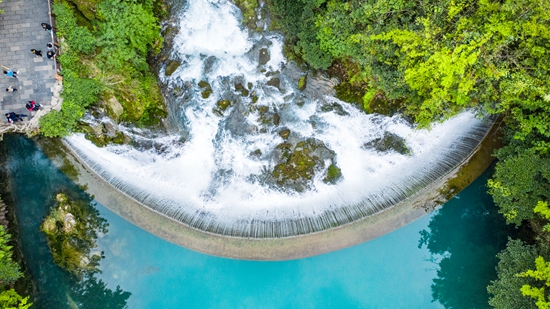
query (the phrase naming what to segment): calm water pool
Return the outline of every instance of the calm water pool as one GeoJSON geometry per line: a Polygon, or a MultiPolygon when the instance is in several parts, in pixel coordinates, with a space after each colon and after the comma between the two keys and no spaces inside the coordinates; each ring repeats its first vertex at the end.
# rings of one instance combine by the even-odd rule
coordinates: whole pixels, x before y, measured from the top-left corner
{"type": "Polygon", "coordinates": [[[23,252],[37,289],[33,308],[173,308],[468,308],[485,308],[487,300],[485,286],[495,275],[496,260],[494,256],[503,246],[508,234],[486,191],[487,172],[439,210],[387,235],[354,247],[305,259],[281,262],[258,262],[234,260],[205,255],[169,243],[129,223],[95,202],[53,165],[32,140],[17,136],[7,136],[3,143],[2,168],[11,180],[10,184],[19,223],[23,252]],[[69,275],[53,263],[44,235],[39,230],[40,224],[54,202],[54,195],[62,189],[74,198],[89,200],[109,223],[109,232],[98,239],[99,248],[105,255],[100,264],[101,274],[79,280],[69,275]],[[419,247],[420,238],[426,239],[427,245],[419,247]]]}

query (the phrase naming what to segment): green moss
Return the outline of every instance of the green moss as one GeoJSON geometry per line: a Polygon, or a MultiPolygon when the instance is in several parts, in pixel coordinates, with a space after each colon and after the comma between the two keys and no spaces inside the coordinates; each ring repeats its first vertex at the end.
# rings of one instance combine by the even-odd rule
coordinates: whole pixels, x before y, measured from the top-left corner
{"type": "Polygon", "coordinates": [[[342,176],[341,169],[336,166],[337,165],[331,164],[333,165],[330,165],[327,171],[327,173],[326,177],[322,180],[326,183],[333,184],[337,182],[341,177],[342,176]]]}
{"type": "Polygon", "coordinates": [[[239,83],[235,85],[235,90],[242,93],[241,94],[241,95],[247,97],[249,95],[249,91],[240,83],[239,83]]]}
{"type": "Polygon", "coordinates": [[[177,60],[170,60],[167,65],[165,70],[165,74],[166,76],[170,76],[178,69],[181,64],[181,62],[177,60]]]}
{"type": "Polygon", "coordinates": [[[334,87],[336,94],[337,98],[343,101],[359,105],[363,107],[364,103],[363,99],[364,91],[360,88],[355,87],[351,84],[347,82],[343,82],[338,85],[334,87]]]}
{"type": "Polygon", "coordinates": [[[204,81],[200,81],[198,84],[199,87],[204,88],[211,88],[210,84],[206,81],[202,80],[204,81]]]}
{"type": "Polygon", "coordinates": [[[301,77],[298,83],[298,88],[301,92],[302,91],[306,88],[307,82],[307,75],[305,75],[301,77]]]}
{"type": "Polygon", "coordinates": [[[255,10],[258,6],[258,1],[256,0],[235,0],[234,2],[236,6],[240,8],[242,12],[243,16],[243,24],[245,24],[248,28],[253,30],[256,28],[255,23],[257,20],[257,16],[255,10]]]}
{"type": "Polygon", "coordinates": [[[211,87],[209,83],[205,81],[201,81],[198,83],[199,87],[200,87],[204,89],[201,93],[202,98],[207,99],[212,93],[213,92],[211,87]]]}
{"type": "Polygon", "coordinates": [[[231,105],[229,100],[221,100],[217,102],[217,106],[223,111],[224,111],[231,105]]]}
{"type": "Polygon", "coordinates": [[[273,169],[272,176],[276,179],[278,184],[281,185],[290,181],[294,181],[300,179],[311,180],[314,174],[314,168],[316,164],[314,160],[305,152],[302,150],[294,150],[290,155],[289,159],[284,163],[279,164],[273,169]]]}
{"type": "Polygon", "coordinates": [[[66,0],[70,3],[74,4],[77,8],[79,12],[89,20],[93,20],[96,19],[96,7],[100,2],[100,0],[66,0]]]}

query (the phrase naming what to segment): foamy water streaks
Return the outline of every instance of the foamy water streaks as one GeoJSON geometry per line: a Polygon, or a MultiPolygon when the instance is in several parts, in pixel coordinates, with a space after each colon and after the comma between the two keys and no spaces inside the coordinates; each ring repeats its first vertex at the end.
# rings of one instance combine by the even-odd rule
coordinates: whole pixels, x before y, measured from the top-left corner
{"type": "MultiPolygon", "coordinates": [[[[489,124],[466,112],[428,130],[417,130],[401,118],[367,114],[318,90],[300,91],[296,89],[298,78],[307,72],[301,72],[292,64],[287,63],[282,54],[282,36],[272,33],[250,35],[240,27],[239,11],[228,1],[189,1],[179,17],[180,32],[176,38],[172,56],[183,63],[173,75],[160,77],[171,89],[185,89],[182,95],[167,102],[178,108],[175,116],[187,138],[184,143],[179,142],[179,135],[156,136],[150,140],[163,146],[147,150],[115,145],[99,149],[79,134],[68,137],[65,143],[93,170],[115,187],[151,209],[197,229],[227,236],[260,238],[295,236],[324,230],[352,222],[381,211],[407,198],[446,174],[468,157],[489,130],[489,124]],[[273,154],[278,145],[301,141],[314,138],[336,154],[333,159],[326,158],[302,192],[279,187],[267,180],[278,162],[273,154]],[[402,138],[409,154],[401,154],[395,151],[378,151],[368,143],[390,134],[402,138]],[[343,176],[336,184],[325,183],[327,167],[334,163],[340,168],[343,176]],[[214,92],[207,98],[201,97],[200,81],[207,81],[214,92]],[[264,64],[258,64],[258,54],[261,49],[269,50],[270,59],[264,64]],[[224,111],[216,110],[218,100],[229,99],[234,104],[224,111]],[[287,141],[278,133],[285,128],[291,131],[291,135],[287,141]],[[279,80],[279,89],[275,88],[274,77],[279,80]],[[247,93],[237,90],[239,84],[245,88],[247,93]]],[[[322,89],[323,80],[317,80],[309,76],[307,86],[322,89]]],[[[129,129],[124,132],[134,139],[148,138],[134,134],[129,129]]]]}

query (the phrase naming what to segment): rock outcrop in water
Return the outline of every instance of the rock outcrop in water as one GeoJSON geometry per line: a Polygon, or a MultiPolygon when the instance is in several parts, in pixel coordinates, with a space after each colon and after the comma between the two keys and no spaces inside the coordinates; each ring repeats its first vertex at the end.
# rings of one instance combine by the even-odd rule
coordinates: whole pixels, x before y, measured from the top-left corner
{"type": "Polygon", "coordinates": [[[313,138],[302,139],[294,135],[290,137],[286,134],[287,131],[281,131],[284,132],[282,136],[287,136],[287,140],[283,143],[279,144],[271,154],[271,160],[275,166],[271,172],[272,179],[277,185],[285,189],[290,189],[300,192],[306,189],[310,188],[312,180],[317,173],[325,170],[325,162],[331,162],[332,171],[329,183],[335,183],[340,176],[334,170],[336,168],[336,154],[321,141],[313,138]]]}
{"type": "Polygon", "coordinates": [[[373,148],[378,151],[382,152],[391,151],[396,151],[396,152],[404,155],[409,154],[409,150],[404,139],[397,135],[389,132],[385,132],[383,137],[377,138],[372,141],[365,143],[364,148],[373,148]]]}
{"type": "Polygon", "coordinates": [[[45,234],[55,263],[64,269],[81,278],[87,271],[95,272],[98,262],[102,258],[100,254],[92,251],[96,246],[97,233],[106,233],[108,224],[105,219],[101,218],[98,211],[89,204],[92,201],[76,201],[70,200],[63,192],[56,195],[57,206],[53,208],[45,219],[40,228],[45,234]]]}

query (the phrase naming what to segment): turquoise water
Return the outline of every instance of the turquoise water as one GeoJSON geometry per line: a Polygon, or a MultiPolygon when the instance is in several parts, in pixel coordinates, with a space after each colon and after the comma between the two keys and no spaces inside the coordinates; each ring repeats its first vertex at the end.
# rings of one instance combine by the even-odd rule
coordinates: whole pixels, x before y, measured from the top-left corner
{"type": "Polygon", "coordinates": [[[23,137],[7,136],[2,144],[3,149],[2,162],[3,170],[11,179],[11,188],[19,222],[23,253],[36,287],[34,308],[71,308],[70,302],[81,308],[175,308],[459,308],[485,308],[487,301],[485,286],[494,277],[495,255],[504,245],[508,232],[485,191],[487,172],[439,210],[387,235],[354,247],[305,259],[281,262],[258,262],[234,260],[205,255],[172,244],[142,230],[114,214],[102,205],[96,203],[54,166],[32,141],[23,137]],[[81,280],[70,276],[54,264],[43,234],[37,229],[53,203],[53,197],[61,189],[73,197],[89,201],[109,223],[109,232],[98,239],[99,248],[105,256],[100,265],[101,273],[81,280]],[[427,245],[418,246],[422,237],[427,245]]]}

